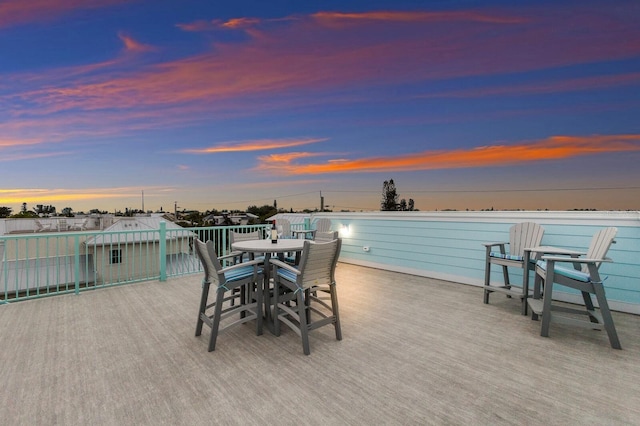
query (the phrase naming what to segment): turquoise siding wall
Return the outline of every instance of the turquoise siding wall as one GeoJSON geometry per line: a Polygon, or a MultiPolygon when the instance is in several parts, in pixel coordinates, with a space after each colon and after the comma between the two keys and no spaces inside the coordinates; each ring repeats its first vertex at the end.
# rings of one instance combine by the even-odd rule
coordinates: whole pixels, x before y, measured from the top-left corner
{"type": "MultiPolygon", "coordinates": [[[[615,263],[606,263],[601,266],[602,275],[608,276],[604,286],[613,309],[640,314],[640,215],[636,212],[407,212],[400,213],[376,212],[372,213],[337,213],[313,215],[312,221],[322,216],[332,219],[332,230],[342,230],[343,242],[340,260],[349,263],[392,270],[474,285],[482,285],[484,278],[484,262],[485,250],[482,243],[508,241],[509,227],[515,223],[529,221],[540,223],[545,229],[543,244],[585,251],[596,231],[604,227],[614,226],[618,228],[616,242],[609,251],[608,255],[615,263]],[[364,251],[362,247],[369,247],[369,252],[364,251]]],[[[559,299],[578,302],[582,299],[567,289],[568,293],[560,294],[559,299]]],[[[523,276],[516,270],[510,270],[512,282],[521,282],[523,276]]],[[[502,279],[501,271],[494,266],[491,280],[497,282],[502,279]]]]}

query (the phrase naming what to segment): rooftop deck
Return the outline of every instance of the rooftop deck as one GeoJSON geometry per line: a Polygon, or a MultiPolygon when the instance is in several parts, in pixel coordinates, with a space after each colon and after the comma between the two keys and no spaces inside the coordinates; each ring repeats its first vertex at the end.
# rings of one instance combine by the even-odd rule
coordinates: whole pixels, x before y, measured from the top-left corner
{"type": "Polygon", "coordinates": [[[298,337],[288,329],[278,338],[267,332],[258,338],[247,324],[220,336],[215,353],[206,352],[207,331],[200,339],[193,336],[202,275],[196,274],[163,282],[151,281],[0,306],[1,378],[0,404],[5,424],[154,424],[363,424],[638,424],[640,417],[640,316],[613,312],[623,351],[611,349],[605,333],[552,324],[550,339],[539,336],[540,324],[520,315],[520,303],[493,295],[490,306],[482,303],[482,288],[339,263],[337,273],[344,340],[337,342],[330,326],[312,332],[310,356],[304,356],[298,337]]]}

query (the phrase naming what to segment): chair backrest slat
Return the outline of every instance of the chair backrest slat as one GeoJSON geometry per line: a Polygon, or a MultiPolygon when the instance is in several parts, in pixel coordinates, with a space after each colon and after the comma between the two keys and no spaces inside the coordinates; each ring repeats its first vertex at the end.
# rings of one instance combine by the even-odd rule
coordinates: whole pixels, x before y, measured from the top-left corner
{"type": "MultiPolygon", "coordinates": [[[[614,243],[617,232],[617,228],[613,227],[605,228],[597,232],[592,239],[586,255],[587,258],[596,259],[600,259],[605,258],[610,247],[614,243]]],[[[585,263],[582,268],[582,271],[588,273],[588,267],[585,263]]],[[[599,269],[601,262],[596,265],[599,269]]]]}
{"type": "Polygon", "coordinates": [[[282,238],[291,238],[292,236],[291,224],[289,220],[287,219],[280,219],[277,221],[277,225],[280,229],[281,227],[282,238]]]}
{"type": "Polygon", "coordinates": [[[509,251],[511,255],[524,256],[524,248],[539,246],[543,238],[544,230],[539,224],[532,222],[524,222],[512,226],[510,229],[510,236],[509,251]]]}
{"type": "Polygon", "coordinates": [[[334,231],[332,232],[316,232],[314,237],[314,241],[318,242],[322,242],[331,241],[338,238],[338,231],[334,231]]]}
{"type": "Polygon", "coordinates": [[[196,238],[194,241],[194,248],[203,266],[205,277],[205,281],[216,285],[219,282],[218,277],[218,272],[222,269],[219,261],[215,253],[215,248],[212,240],[210,240],[205,243],[196,238]]]}
{"type": "Polygon", "coordinates": [[[329,232],[331,229],[331,220],[326,218],[322,218],[316,221],[315,228],[317,232],[329,232]]]}
{"type": "Polygon", "coordinates": [[[341,244],[341,239],[337,239],[327,242],[319,242],[305,241],[300,265],[299,286],[306,288],[316,285],[327,285],[335,282],[335,268],[339,255],[341,244]]]}
{"type": "Polygon", "coordinates": [[[257,231],[250,232],[244,233],[234,231],[230,231],[229,236],[231,245],[236,242],[255,240],[261,239],[261,232],[257,231]]]}

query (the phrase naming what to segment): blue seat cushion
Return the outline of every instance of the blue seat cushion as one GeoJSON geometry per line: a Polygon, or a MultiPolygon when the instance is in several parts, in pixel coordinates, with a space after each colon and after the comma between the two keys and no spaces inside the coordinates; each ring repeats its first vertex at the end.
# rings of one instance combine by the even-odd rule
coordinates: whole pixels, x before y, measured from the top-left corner
{"type": "Polygon", "coordinates": [[[491,257],[504,259],[507,260],[519,261],[523,261],[523,256],[519,256],[507,254],[503,254],[499,252],[490,252],[489,256],[491,257]]]}
{"type": "Polygon", "coordinates": [[[287,269],[282,268],[278,268],[278,276],[287,280],[294,283],[296,282],[297,276],[294,272],[287,269]]]}
{"type": "MultiPolygon", "coordinates": [[[[253,276],[254,270],[254,266],[248,266],[239,268],[224,273],[227,282],[238,281],[244,279],[249,278],[253,276]]],[[[259,268],[258,273],[260,273],[263,271],[259,268]]]]}
{"type": "MultiPolygon", "coordinates": [[[[591,281],[590,275],[581,271],[576,269],[563,267],[556,264],[554,268],[554,273],[568,278],[587,283],[591,281]]],[[[547,262],[543,260],[539,260],[536,265],[546,271],[547,269],[547,262]]]]}

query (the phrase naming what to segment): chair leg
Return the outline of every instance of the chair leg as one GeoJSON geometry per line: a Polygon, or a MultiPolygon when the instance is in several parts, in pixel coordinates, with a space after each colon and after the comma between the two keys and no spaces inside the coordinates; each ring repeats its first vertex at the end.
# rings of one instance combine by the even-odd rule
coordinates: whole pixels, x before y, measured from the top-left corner
{"type": "MultiPolygon", "coordinates": [[[[590,314],[589,312],[593,312],[595,309],[593,302],[591,298],[591,293],[590,293],[586,291],[581,291],[582,295],[585,306],[588,312],[588,315],[591,323],[597,323],[599,322],[597,318],[590,314]]],[[[595,293],[595,287],[594,289],[594,295],[595,293]]]]}
{"type": "Polygon", "coordinates": [[[338,301],[336,287],[335,283],[330,284],[330,292],[332,307],[332,313],[334,317],[335,322],[334,323],[335,331],[337,340],[342,340],[341,326],[339,312],[338,301]]]}
{"type": "MultiPolygon", "coordinates": [[[[273,298],[276,298],[273,302],[274,308],[273,318],[274,336],[280,336],[280,325],[279,314],[280,292],[280,282],[276,278],[274,285],[274,291],[273,298]]],[[[266,310],[270,311],[271,307],[266,305],[266,310]]],[[[268,287],[265,291],[269,291],[268,287]]],[[[268,283],[265,285],[268,286],[268,283]]]]}
{"type": "Polygon", "coordinates": [[[545,337],[549,337],[549,330],[551,319],[551,309],[553,281],[554,280],[553,271],[554,265],[549,262],[547,273],[545,281],[549,283],[549,285],[546,285],[544,290],[543,297],[543,306],[541,330],[541,336],[545,337]]]}
{"type": "MultiPolygon", "coordinates": [[[[533,299],[539,299],[542,297],[542,293],[541,289],[543,285],[543,280],[542,276],[541,276],[536,273],[534,280],[534,284],[533,299]]],[[[532,311],[532,320],[538,320],[539,316],[536,312],[532,311]]]]}
{"type": "Polygon", "coordinates": [[[298,291],[296,300],[297,304],[299,321],[300,333],[302,341],[303,349],[305,355],[310,355],[309,334],[309,329],[307,319],[307,313],[308,311],[306,303],[303,296],[304,292],[298,291]]]}
{"type": "Polygon", "coordinates": [[[605,329],[608,335],[612,348],[617,349],[622,349],[620,344],[612,317],[609,309],[608,304],[604,290],[604,287],[600,284],[594,284],[594,291],[600,308],[600,312],[603,320],[605,329]]]}
{"type": "Polygon", "coordinates": [[[201,298],[198,315],[197,323],[195,332],[195,336],[200,336],[202,331],[203,323],[202,315],[205,315],[207,301],[209,292],[210,284],[211,283],[205,282],[202,285],[202,291],[201,298]]]}
{"type": "Polygon", "coordinates": [[[484,304],[488,304],[489,302],[489,297],[490,291],[488,291],[487,287],[489,286],[490,282],[491,263],[488,261],[486,261],[485,265],[485,269],[484,290],[484,304]]]}
{"type": "Polygon", "coordinates": [[[214,351],[217,339],[220,323],[223,305],[224,291],[217,291],[216,296],[216,304],[214,308],[214,314],[213,319],[210,339],[208,349],[209,352],[214,351]]]}
{"type": "Polygon", "coordinates": [[[262,312],[264,287],[263,288],[263,283],[256,283],[251,285],[253,286],[255,285],[256,294],[255,296],[256,304],[255,310],[256,316],[256,333],[258,336],[263,334],[263,316],[262,312]]]}
{"type": "MultiPolygon", "coordinates": [[[[508,268],[508,267],[503,265],[502,267],[504,280],[505,286],[505,288],[509,289],[511,288],[509,275],[508,268]]],[[[508,298],[512,297],[509,295],[507,295],[508,298]]]]}

